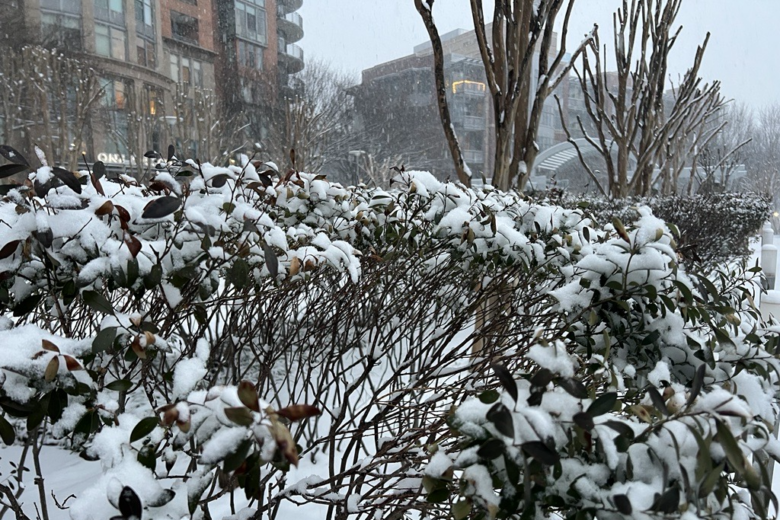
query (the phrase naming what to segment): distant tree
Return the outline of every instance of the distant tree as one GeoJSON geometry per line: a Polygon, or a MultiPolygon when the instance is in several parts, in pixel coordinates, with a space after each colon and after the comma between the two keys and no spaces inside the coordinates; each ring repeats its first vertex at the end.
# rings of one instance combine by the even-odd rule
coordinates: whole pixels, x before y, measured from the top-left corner
{"type": "Polygon", "coordinates": [[[5,52],[0,52],[0,131],[3,143],[22,149],[31,149],[37,145],[50,161],[74,169],[79,159],[89,130],[90,113],[103,94],[97,73],[88,60],[69,55],[57,50],[34,45],[27,45],[17,49],[7,48],[5,52]]]}
{"type": "Polygon", "coordinates": [[[755,116],[755,127],[752,134],[752,139],[744,154],[747,172],[746,187],[751,192],[772,196],[775,208],[780,208],[780,104],[773,104],[758,110],[755,116]]]}
{"type": "MultiPolygon", "coordinates": [[[[496,140],[495,165],[492,180],[493,185],[501,189],[507,189],[514,186],[522,190],[526,184],[538,152],[537,138],[545,101],[562,81],[568,77],[571,65],[591,40],[587,37],[574,52],[570,62],[565,61],[567,54],[566,41],[570,16],[575,0],[494,0],[492,25],[486,25],[482,0],[470,0],[476,36],[486,74],[488,88],[492,98],[496,140]],[[564,12],[560,36],[556,32],[555,27],[560,11],[564,12]],[[554,53],[556,39],[558,51],[554,53]]],[[[471,173],[466,166],[461,147],[451,121],[446,91],[442,42],[433,15],[434,0],[413,0],[423,20],[432,43],[436,84],[436,96],[443,128],[459,180],[466,184],[470,183],[471,173]]]]}
{"type": "MultiPolygon", "coordinates": [[[[607,168],[607,185],[603,186],[596,174],[583,162],[591,178],[603,193],[613,197],[625,197],[631,195],[649,195],[660,182],[660,190],[666,193],[675,191],[678,178],[686,162],[692,161],[723,127],[707,125],[724,105],[719,82],[704,84],[698,73],[710,34],[697,50],[693,65],[674,89],[668,90],[668,60],[681,29],[674,29],[674,22],[683,0],[625,0],[613,17],[615,72],[606,71],[607,55],[606,47],[602,47],[597,30],[589,41],[579,69],[575,69],[585,96],[586,113],[596,132],[587,132],[581,117],[576,118],[578,127],[591,146],[604,158],[607,168]]],[[[570,141],[581,151],[570,135],[570,141]]]]}
{"type": "Polygon", "coordinates": [[[713,121],[724,129],[718,132],[711,141],[704,146],[692,166],[686,193],[690,195],[693,189],[694,179],[700,185],[711,191],[722,191],[729,187],[738,168],[744,166],[751,155],[751,144],[755,134],[755,127],[752,110],[745,104],[732,102],[724,107],[713,121]]]}

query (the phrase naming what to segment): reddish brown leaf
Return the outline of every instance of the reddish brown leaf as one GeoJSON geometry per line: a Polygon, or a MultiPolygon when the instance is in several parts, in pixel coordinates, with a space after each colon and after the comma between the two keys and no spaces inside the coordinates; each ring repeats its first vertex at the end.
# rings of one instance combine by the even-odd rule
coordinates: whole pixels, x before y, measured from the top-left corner
{"type": "Polygon", "coordinates": [[[0,259],[4,259],[14,254],[21,241],[20,240],[16,240],[8,243],[0,249],[0,259]]]}
{"type": "Polygon", "coordinates": [[[44,339],[42,341],[42,348],[46,351],[60,353],[60,351],[58,347],[52,342],[48,340],[44,339]]]}
{"type": "Polygon", "coordinates": [[[112,213],[114,209],[114,204],[110,201],[105,201],[95,212],[96,215],[99,216],[107,215],[112,213]]]}
{"type": "Polygon", "coordinates": [[[131,217],[128,211],[123,207],[119,205],[114,206],[118,214],[121,221],[125,222],[129,222],[131,219],[131,217]]]}
{"type": "Polygon", "coordinates": [[[141,242],[134,236],[129,233],[130,232],[125,231],[124,236],[124,241],[131,253],[134,258],[137,257],[142,247],[141,242]]]}
{"type": "Polygon", "coordinates": [[[147,358],[144,348],[140,345],[140,336],[136,336],[131,344],[131,348],[138,358],[143,360],[147,358]]]}
{"type": "Polygon", "coordinates": [[[83,368],[79,362],[73,357],[68,355],[64,355],[65,362],[67,370],[73,372],[71,371],[83,370],[83,368]]]}
{"type": "Polygon", "coordinates": [[[105,197],[105,193],[101,183],[100,182],[97,176],[93,173],[94,174],[90,174],[90,178],[93,185],[97,193],[105,197]]]}
{"type": "Polygon", "coordinates": [[[294,276],[300,272],[301,268],[301,262],[299,258],[297,257],[293,257],[290,263],[289,275],[294,276]]]}
{"type": "Polygon", "coordinates": [[[239,398],[244,405],[252,411],[259,412],[259,401],[255,385],[248,381],[241,381],[238,386],[237,390],[239,398]]]}
{"type": "Polygon", "coordinates": [[[295,443],[287,427],[277,421],[272,421],[272,423],[268,429],[275,441],[280,452],[289,462],[297,467],[299,459],[295,443]]]}
{"type": "Polygon", "coordinates": [[[321,412],[318,408],[311,405],[303,404],[296,405],[292,405],[281,409],[276,412],[279,415],[286,418],[291,421],[295,421],[316,416],[321,414],[321,412]]]}
{"type": "Polygon", "coordinates": [[[178,410],[175,407],[175,405],[170,405],[170,408],[164,411],[164,413],[162,421],[165,426],[169,426],[173,425],[177,421],[179,414],[178,410]]]}
{"type": "Polygon", "coordinates": [[[56,378],[59,368],[59,360],[58,356],[53,356],[49,362],[44,372],[44,380],[48,382],[52,381],[56,378]]]}

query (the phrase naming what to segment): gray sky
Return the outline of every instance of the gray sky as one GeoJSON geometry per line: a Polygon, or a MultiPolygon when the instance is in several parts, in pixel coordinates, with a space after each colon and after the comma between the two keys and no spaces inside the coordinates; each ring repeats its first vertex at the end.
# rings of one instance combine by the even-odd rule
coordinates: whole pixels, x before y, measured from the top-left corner
{"type": "MultiPolygon", "coordinates": [[[[685,0],[677,21],[685,27],[672,55],[671,66],[673,77],[682,74],[691,64],[697,47],[709,30],[712,34],[702,69],[705,80],[720,80],[725,95],[758,108],[773,103],[780,103],[780,76],[777,52],[780,47],[780,32],[777,28],[780,17],[780,0],[685,0]]],[[[414,46],[427,40],[427,34],[411,0],[305,0],[300,12],[304,18],[305,37],[299,44],[304,48],[307,58],[318,57],[354,73],[379,63],[410,54],[414,46]]],[[[599,24],[602,43],[610,43],[612,39],[612,12],[621,4],[621,0],[577,0],[570,31],[569,49],[576,45],[595,22],[599,24]]],[[[473,27],[467,0],[437,0],[434,5],[434,15],[442,33],[460,27],[469,29],[473,27]]]]}

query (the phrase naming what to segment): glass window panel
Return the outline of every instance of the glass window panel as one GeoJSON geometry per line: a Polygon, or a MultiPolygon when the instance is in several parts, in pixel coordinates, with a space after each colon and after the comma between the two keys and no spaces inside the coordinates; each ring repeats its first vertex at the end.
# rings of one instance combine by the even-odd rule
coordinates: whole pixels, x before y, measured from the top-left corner
{"type": "Polygon", "coordinates": [[[102,25],[96,24],[95,27],[95,35],[96,53],[103,56],[111,56],[111,42],[109,36],[109,32],[108,27],[102,25]]]}
{"type": "Polygon", "coordinates": [[[126,59],[126,42],[125,33],[122,31],[114,29],[111,29],[111,57],[118,59],[126,59]]]}
{"type": "Polygon", "coordinates": [[[170,63],[171,77],[174,82],[179,83],[179,63],[178,56],[171,54],[170,57],[170,63]]]}
{"type": "Polygon", "coordinates": [[[182,64],[181,69],[181,82],[187,84],[191,83],[191,75],[190,62],[188,58],[182,58],[181,63],[182,64]]]}
{"type": "Polygon", "coordinates": [[[116,108],[121,109],[125,109],[126,105],[126,87],[124,83],[119,81],[114,81],[115,99],[115,104],[116,108]]]}
{"type": "Polygon", "coordinates": [[[123,0],[109,0],[109,6],[110,10],[111,10],[118,13],[123,13],[123,0]]]}
{"type": "Polygon", "coordinates": [[[198,87],[202,87],[203,83],[203,78],[201,62],[193,59],[192,66],[193,84],[198,87]]]}

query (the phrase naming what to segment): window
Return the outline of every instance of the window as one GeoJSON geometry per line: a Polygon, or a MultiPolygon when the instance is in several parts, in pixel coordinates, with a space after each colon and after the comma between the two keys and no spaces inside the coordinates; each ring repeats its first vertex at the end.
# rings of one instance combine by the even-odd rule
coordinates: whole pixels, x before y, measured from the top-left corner
{"type": "Polygon", "coordinates": [[[243,2],[239,0],[235,0],[236,16],[236,32],[239,37],[250,40],[262,43],[267,43],[266,18],[266,14],[264,9],[253,4],[243,2]]]}
{"type": "Polygon", "coordinates": [[[42,12],[41,17],[41,31],[44,44],[47,44],[74,49],[81,49],[82,45],[82,37],[80,19],[73,16],[42,12]]]}
{"type": "Polygon", "coordinates": [[[102,106],[112,109],[123,110],[126,108],[127,102],[127,95],[126,97],[127,88],[126,84],[120,80],[116,80],[101,78],[100,81],[101,88],[103,89],[103,96],[101,100],[102,106]]]}
{"type": "Polygon", "coordinates": [[[96,20],[107,22],[120,26],[124,26],[124,9],[123,0],[95,0],[95,8],[94,15],[96,20]]]}
{"type": "Polygon", "coordinates": [[[154,18],[152,0],[135,0],[136,33],[146,36],[150,38],[154,38],[154,18]]]}
{"type": "Polygon", "coordinates": [[[95,35],[95,42],[96,54],[117,59],[127,60],[126,37],[124,30],[110,26],[96,23],[94,27],[95,35]]]}
{"type": "Polygon", "coordinates": [[[152,69],[156,68],[156,58],[155,47],[153,43],[140,37],[137,40],[137,56],[138,64],[152,69]]]}
{"type": "Polygon", "coordinates": [[[171,53],[170,58],[171,78],[174,82],[197,87],[203,87],[203,66],[201,61],[188,57],[181,57],[171,53]]]}
{"type": "Polygon", "coordinates": [[[40,4],[41,10],[49,10],[64,13],[77,14],[81,13],[81,0],[41,0],[40,4]]]}
{"type": "Polygon", "coordinates": [[[179,13],[175,11],[171,11],[171,22],[172,34],[175,39],[195,44],[198,45],[198,19],[179,13]]]}
{"type": "Polygon", "coordinates": [[[238,53],[239,65],[245,67],[259,70],[263,70],[263,48],[259,46],[240,40],[238,42],[238,53]]]}

